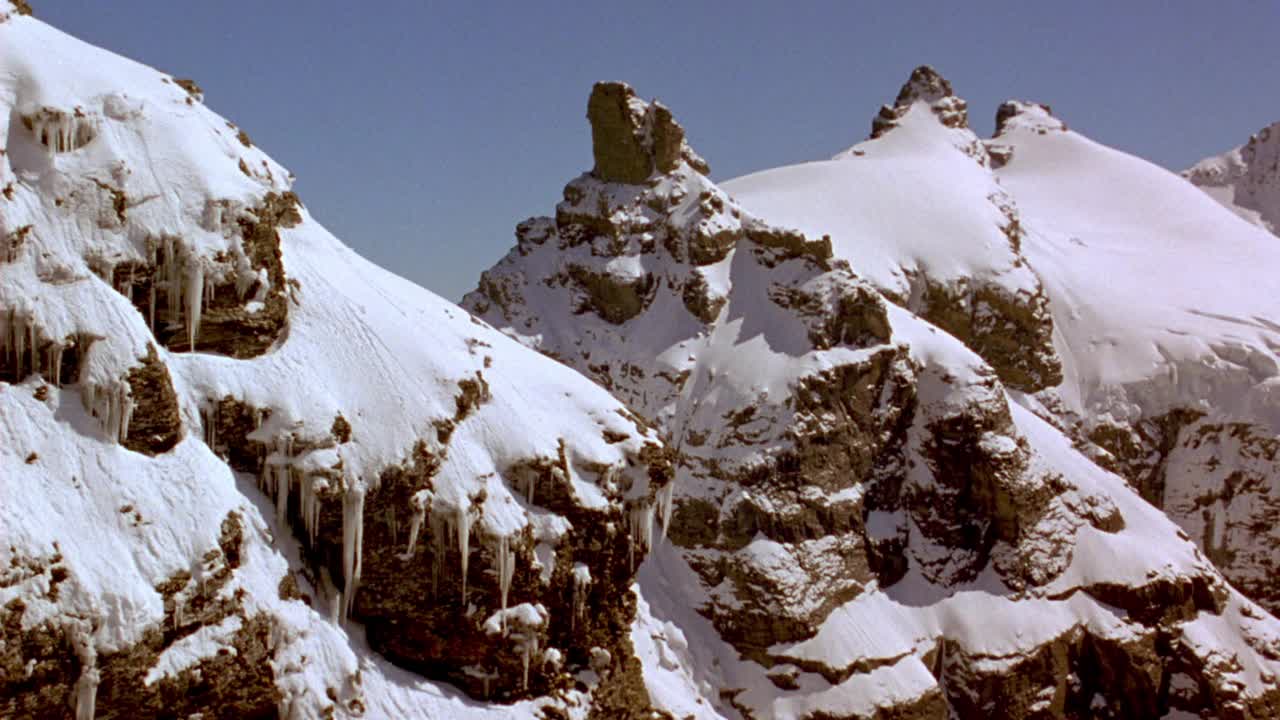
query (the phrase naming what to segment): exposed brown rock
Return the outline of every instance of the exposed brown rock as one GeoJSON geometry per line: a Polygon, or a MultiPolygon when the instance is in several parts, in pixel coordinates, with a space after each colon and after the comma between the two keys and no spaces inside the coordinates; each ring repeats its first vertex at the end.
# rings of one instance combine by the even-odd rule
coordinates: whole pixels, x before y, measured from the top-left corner
{"type": "Polygon", "coordinates": [[[621,83],[596,83],[589,99],[587,116],[592,129],[593,155],[595,159],[594,174],[602,180],[636,184],[644,182],[653,171],[653,158],[644,146],[642,132],[643,116],[631,107],[636,96],[629,86],[621,83]]]}
{"type": "Polygon", "coordinates": [[[181,423],[178,401],[167,367],[161,362],[154,346],[149,344],[147,355],[141,359],[141,365],[132,368],[127,377],[135,406],[127,437],[123,442],[124,447],[150,455],[163,453],[173,448],[181,438],[181,423]]]}

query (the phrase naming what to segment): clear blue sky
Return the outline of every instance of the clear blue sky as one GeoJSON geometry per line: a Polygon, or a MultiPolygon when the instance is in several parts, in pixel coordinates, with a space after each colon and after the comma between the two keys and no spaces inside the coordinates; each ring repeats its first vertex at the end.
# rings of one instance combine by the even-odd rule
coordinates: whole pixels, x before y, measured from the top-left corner
{"type": "Polygon", "coordinates": [[[1075,129],[1175,170],[1244,141],[1249,134],[1280,118],[1280,2],[829,2],[587,2],[519,3],[292,0],[228,3],[185,0],[31,0],[37,16],[90,42],[202,84],[208,106],[244,127],[256,143],[298,175],[297,189],[315,217],[367,257],[453,300],[474,286],[479,273],[509,249],[515,224],[531,214],[550,214],[564,184],[592,164],[584,106],[593,81],[620,78],[671,107],[718,178],[831,155],[864,138],[878,105],[892,99],[914,65],[932,63],[970,103],[972,125],[989,135],[996,105],[1012,96],[1049,103],[1075,129]]]}

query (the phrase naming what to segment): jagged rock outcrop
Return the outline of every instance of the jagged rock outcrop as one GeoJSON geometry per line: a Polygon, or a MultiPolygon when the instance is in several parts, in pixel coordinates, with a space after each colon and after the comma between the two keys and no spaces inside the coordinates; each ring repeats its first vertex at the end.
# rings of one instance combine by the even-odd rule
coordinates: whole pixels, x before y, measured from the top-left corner
{"type": "Polygon", "coordinates": [[[687,145],[683,128],[675,122],[669,110],[659,103],[645,103],[636,97],[630,87],[622,83],[603,83],[596,83],[588,103],[587,117],[592,129],[592,140],[595,163],[593,174],[602,181],[641,184],[655,172],[661,174],[670,172],[682,161],[705,175],[710,169],[687,145]]]}
{"type": "Polygon", "coordinates": [[[1253,134],[1245,144],[1218,156],[1206,158],[1181,174],[1237,215],[1280,236],[1280,122],[1276,122],[1253,134]]]}
{"type": "MultiPolygon", "coordinates": [[[[571,181],[554,218],[534,218],[519,225],[516,248],[485,275],[463,304],[513,337],[596,378],[661,432],[676,455],[670,551],[660,551],[641,574],[641,596],[676,618],[647,634],[637,652],[656,653],[664,668],[716,703],[756,717],[927,717],[1007,706],[1011,717],[1071,717],[1084,712],[1159,718],[1172,707],[1226,711],[1231,685],[1177,651],[1209,616],[1237,625],[1252,607],[1231,592],[1204,558],[1180,540],[1168,565],[1105,569],[1092,559],[1102,546],[1124,547],[1161,526],[1158,514],[1136,499],[1112,496],[1102,487],[1122,487],[1005,395],[1002,375],[943,332],[888,302],[840,256],[839,241],[771,227],[686,164],[630,182],[604,182],[598,170],[571,181]],[[988,638],[982,640],[941,618],[988,611],[988,638]],[[1168,690],[1167,678],[1184,669],[1203,693],[1185,701],[1168,690]],[[966,587],[996,588],[1001,610],[978,611],[966,587]],[[1014,639],[1007,630],[1047,612],[1060,619],[1014,639]],[[1124,607],[1128,619],[1118,622],[1097,608],[1124,607]],[[696,607],[697,620],[681,614],[680,608],[696,607]],[[874,639],[900,636],[904,646],[874,639]]],[[[1275,697],[1255,688],[1238,696],[1263,707],[1275,697]]],[[[1266,630],[1239,656],[1256,663],[1266,630]]],[[[1048,328],[1037,346],[1052,349],[1042,290],[1038,312],[1048,328]]],[[[642,102],[628,101],[637,118],[650,112],[642,102]]],[[[625,88],[612,88],[606,96],[634,98],[625,88]]]]}
{"type": "Polygon", "coordinates": [[[950,128],[968,128],[967,102],[954,95],[951,84],[931,67],[924,65],[914,69],[908,80],[901,88],[893,105],[883,105],[872,123],[871,139],[875,139],[896,127],[900,119],[918,102],[925,103],[943,125],[950,128]]]}

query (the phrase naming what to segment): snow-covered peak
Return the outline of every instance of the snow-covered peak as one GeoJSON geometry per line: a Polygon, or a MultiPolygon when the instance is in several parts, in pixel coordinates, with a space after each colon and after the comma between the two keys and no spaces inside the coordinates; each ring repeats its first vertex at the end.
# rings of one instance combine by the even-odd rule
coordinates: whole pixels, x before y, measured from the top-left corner
{"type": "Polygon", "coordinates": [[[951,84],[929,65],[923,65],[914,69],[906,83],[902,86],[893,104],[883,106],[873,120],[871,138],[877,138],[897,126],[902,118],[918,106],[925,108],[935,116],[938,122],[949,128],[968,128],[967,101],[954,95],[951,84]]]}
{"type": "Polygon", "coordinates": [[[1010,100],[1001,104],[996,113],[995,137],[999,137],[1005,133],[1016,128],[1041,133],[1066,130],[1066,125],[1054,115],[1049,105],[1019,100],[1010,100]]]}
{"type": "Polygon", "coordinates": [[[1252,135],[1247,143],[1217,156],[1206,158],[1184,172],[1184,176],[1237,215],[1280,236],[1280,122],[1275,122],[1252,135]]]}

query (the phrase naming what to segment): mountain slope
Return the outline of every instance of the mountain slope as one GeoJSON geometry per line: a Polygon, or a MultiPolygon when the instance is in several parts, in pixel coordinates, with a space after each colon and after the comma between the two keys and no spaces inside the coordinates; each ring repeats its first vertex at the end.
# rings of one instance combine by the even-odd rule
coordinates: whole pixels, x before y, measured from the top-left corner
{"type": "Polygon", "coordinates": [[[1025,405],[1057,424],[1097,461],[1122,474],[1149,500],[1167,511],[1237,585],[1273,610],[1279,607],[1280,538],[1267,518],[1275,513],[1280,470],[1276,454],[1279,335],[1270,318],[1280,254],[1273,237],[1249,226],[1171,173],[1073,133],[1043,105],[1012,101],[997,110],[997,136],[981,143],[964,125],[963,104],[931,69],[919,69],[874,122],[873,137],[833,159],[764,171],[724,183],[746,207],[808,232],[830,234],[836,253],[866,271],[886,296],[949,329],[992,364],[1025,405]],[[954,291],[932,304],[926,292],[903,293],[898,276],[944,277],[948,267],[956,279],[937,281],[961,287],[1001,284],[1023,300],[990,334],[1019,340],[1011,348],[986,346],[979,335],[958,332],[951,316],[993,321],[999,313],[954,291]],[[1038,384],[1019,384],[1010,366],[1025,357],[1052,358],[1055,374],[1038,384]],[[990,205],[976,195],[991,194],[1016,220],[1016,243],[1000,241],[990,205]],[[1034,280],[1009,285],[1010,267],[1034,280]]]}
{"type": "MultiPolygon", "coordinates": [[[[877,286],[894,282],[887,260],[867,280],[858,273],[857,237],[816,237],[774,226],[711,183],[665,106],[640,100],[625,84],[601,83],[588,101],[596,167],[568,184],[554,217],[533,218],[518,226],[516,247],[483,276],[463,305],[519,340],[593,377],[654,424],[676,454],[669,545],[661,545],[641,567],[634,641],[654,703],[680,717],[982,717],[998,709],[1007,717],[1162,717],[1178,710],[1264,718],[1280,703],[1275,677],[1280,623],[1230,589],[1200,552],[1164,516],[1076,450],[1066,436],[1011,400],[993,367],[947,332],[883,298],[877,286]]],[[[1035,310],[1039,285],[998,223],[1003,215],[982,192],[969,228],[1000,255],[969,253],[983,265],[961,265],[962,247],[935,267],[956,269],[939,275],[969,289],[969,271],[1035,310]]],[[[957,104],[925,92],[920,109],[882,112],[880,144],[906,133],[922,111],[954,130],[957,104]]],[[[949,140],[933,146],[971,164],[992,188],[986,149],[977,140],[971,155],[949,140]]],[[[901,242],[924,257],[931,239],[921,232],[901,242]]],[[[787,196],[788,203],[811,199],[808,187],[787,196]]],[[[889,298],[911,302],[890,286],[889,298]]]]}
{"type": "Polygon", "coordinates": [[[1247,143],[1217,156],[1206,158],[1181,174],[1224,206],[1244,219],[1280,236],[1280,122],[1269,125],[1250,137],[1247,143]]]}
{"type": "Polygon", "coordinates": [[[1066,131],[1038,107],[1024,106],[995,140],[1012,148],[1012,160],[998,172],[1038,231],[1027,243],[1029,262],[1045,280],[1063,348],[1065,382],[1042,400],[1104,450],[1097,458],[1126,474],[1146,498],[1169,512],[1237,586],[1275,611],[1279,606],[1280,536],[1267,519],[1279,510],[1280,468],[1275,439],[1280,432],[1280,326],[1272,322],[1272,299],[1280,289],[1280,248],[1273,237],[1237,218],[1169,172],[1066,131]]]}
{"type": "Polygon", "coordinates": [[[464,717],[534,715],[544,706],[578,715],[639,683],[628,635],[634,608],[627,588],[650,537],[644,524],[666,483],[668,462],[656,437],[607,393],[565,367],[526,350],[449,303],[361,259],[318,225],[289,191],[290,174],[252,145],[248,136],[207,109],[197,87],[79,42],[0,3],[0,234],[7,242],[0,269],[0,582],[0,716],[140,717],[162,712],[223,717],[464,717]],[[479,698],[520,703],[488,706],[387,663],[380,655],[479,698]]]}

